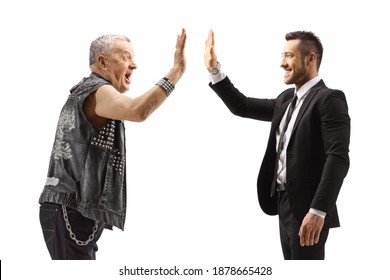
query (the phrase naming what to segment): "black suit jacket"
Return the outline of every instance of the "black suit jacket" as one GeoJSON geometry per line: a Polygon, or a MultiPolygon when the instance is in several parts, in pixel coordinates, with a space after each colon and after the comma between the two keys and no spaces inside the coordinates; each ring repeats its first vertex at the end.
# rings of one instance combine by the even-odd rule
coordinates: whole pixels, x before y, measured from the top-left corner
{"type": "MultiPolygon", "coordinates": [[[[346,99],[342,91],[327,88],[321,79],[309,92],[298,113],[287,149],[287,185],[289,201],[293,212],[298,222],[301,222],[311,207],[327,213],[324,228],[339,227],[339,220],[337,211],[336,202],[341,186],[349,168],[349,157],[350,121],[346,99]]],[[[259,173],[257,184],[259,202],[263,211],[270,215],[278,215],[277,200],[277,195],[271,196],[271,186],[275,184],[276,150],[276,131],[286,110],[294,94],[294,88],[287,89],[275,99],[261,99],[247,97],[234,87],[228,77],[220,82],[210,86],[224,102],[233,114],[243,117],[272,122],[267,148],[264,157],[259,173]]]]}

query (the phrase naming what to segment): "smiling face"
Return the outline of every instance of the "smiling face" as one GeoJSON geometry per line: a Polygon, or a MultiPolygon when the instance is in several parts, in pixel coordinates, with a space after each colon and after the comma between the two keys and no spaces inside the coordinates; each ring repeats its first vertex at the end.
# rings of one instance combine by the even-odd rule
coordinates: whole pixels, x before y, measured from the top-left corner
{"type": "Polygon", "coordinates": [[[131,43],[119,37],[114,40],[110,53],[106,55],[99,56],[99,62],[102,66],[105,72],[104,78],[106,78],[115,88],[118,92],[123,93],[129,90],[130,82],[131,84],[131,77],[133,70],[138,67],[134,61],[134,52],[131,43]]]}
{"type": "Polygon", "coordinates": [[[288,40],[285,45],[282,54],[282,61],[280,66],[285,70],[284,79],[285,84],[295,84],[296,88],[298,89],[304,84],[311,79],[315,77],[312,66],[313,66],[310,56],[303,56],[299,48],[300,40],[288,40]]]}

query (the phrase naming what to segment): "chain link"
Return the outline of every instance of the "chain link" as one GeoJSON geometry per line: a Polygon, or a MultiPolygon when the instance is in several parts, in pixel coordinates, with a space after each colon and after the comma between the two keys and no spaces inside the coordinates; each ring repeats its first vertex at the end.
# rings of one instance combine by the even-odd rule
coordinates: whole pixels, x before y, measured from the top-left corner
{"type": "Polygon", "coordinates": [[[69,231],[70,237],[71,239],[75,241],[77,245],[81,246],[85,246],[91,242],[93,240],[98,229],[98,221],[95,221],[95,225],[94,225],[92,234],[89,237],[86,241],[81,241],[77,239],[75,234],[73,232],[70,225],[68,216],[66,208],[66,206],[62,204],[63,216],[66,226],[67,230],[69,231]]]}

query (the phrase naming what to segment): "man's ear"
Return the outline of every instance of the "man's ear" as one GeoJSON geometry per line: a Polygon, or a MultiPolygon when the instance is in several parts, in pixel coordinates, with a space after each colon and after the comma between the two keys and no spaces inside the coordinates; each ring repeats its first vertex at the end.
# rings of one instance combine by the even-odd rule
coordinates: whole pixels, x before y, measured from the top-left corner
{"type": "Polygon", "coordinates": [[[106,57],[102,55],[99,55],[97,61],[98,66],[106,71],[107,71],[107,66],[106,57]]]}
{"type": "Polygon", "coordinates": [[[312,52],[313,53],[310,53],[307,57],[307,61],[306,59],[308,66],[310,63],[314,63],[312,64],[316,65],[317,58],[316,54],[312,52]]]}

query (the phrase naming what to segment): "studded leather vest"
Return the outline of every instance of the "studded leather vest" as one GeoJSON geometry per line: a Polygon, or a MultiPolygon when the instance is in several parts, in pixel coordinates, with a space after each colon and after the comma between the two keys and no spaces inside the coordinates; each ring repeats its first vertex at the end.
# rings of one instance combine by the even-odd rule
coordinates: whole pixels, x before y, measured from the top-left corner
{"type": "Polygon", "coordinates": [[[46,183],[39,199],[40,203],[47,202],[61,204],[76,209],[85,217],[124,229],[126,206],[125,151],[125,129],[123,121],[117,120],[109,120],[103,127],[97,128],[93,127],[86,118],[83,112],[83,104],[85,99],[100,87],[110,83],[93,72],[89,77],[85,78],[70,90],[70,94],[61,112],[58,122],[46,183]]]}

